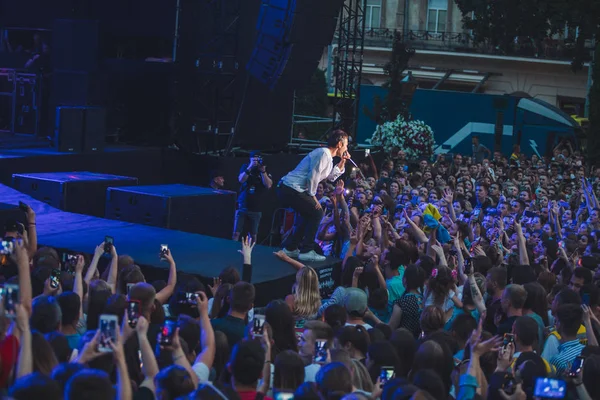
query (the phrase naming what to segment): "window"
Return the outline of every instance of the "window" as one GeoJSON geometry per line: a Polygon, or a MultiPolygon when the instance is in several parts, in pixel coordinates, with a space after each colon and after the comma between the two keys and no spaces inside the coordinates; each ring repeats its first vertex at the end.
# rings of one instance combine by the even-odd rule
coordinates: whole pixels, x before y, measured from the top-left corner
{"type": "Polygon", "coordinates": [[[430,32],[446,32],[448,0],[429,0],[428,8],[427,23],[427,30],[430,32]]]}
{"type": "Polygon", "coordinates": [[[367,6],[365,11],[366,25],[366,29],[379,28],[381,24],[381,18],[382,0],[367,0],[367,6]]]}

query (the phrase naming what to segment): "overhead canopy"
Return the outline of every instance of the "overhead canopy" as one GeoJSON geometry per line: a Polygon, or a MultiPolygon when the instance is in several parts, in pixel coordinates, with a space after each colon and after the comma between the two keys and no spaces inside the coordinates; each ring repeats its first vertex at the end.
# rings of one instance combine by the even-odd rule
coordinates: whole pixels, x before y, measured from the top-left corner
{"type": "MultiPolygon", "coordinates": [[[[518,103],[517,108],[529,113],[533,114],[544,119],[539,121],[539,125],[550,125],[548,124],[558,125],[562,127],[575,128],[579,127],[578,123],[569,115],[558,108],[542,100],[534,98],[521,98],[518,103]]],[[[527,123],[532,123],[532,118],[526,118],[527,123]]],[[[539,118],[533,118],[537,120],[539,118]]]]}

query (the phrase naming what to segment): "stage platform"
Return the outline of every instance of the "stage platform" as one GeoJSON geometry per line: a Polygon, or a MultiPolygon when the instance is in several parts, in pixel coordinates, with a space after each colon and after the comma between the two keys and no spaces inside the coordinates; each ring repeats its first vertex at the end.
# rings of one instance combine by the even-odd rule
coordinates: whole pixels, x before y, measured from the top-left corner
{"type": "MultiPolygon", "coordinates": [[[[133,257],[136,263],[142,267],[148,280],[167,279],[167,265],[159,261],[158,254],[160,244],[168,244],[176,261],[178,273],[195,275],[206,283],[211,283],[213,278],[226,266],[236,266],[241,272],[242,260],[238,251],[241,247],[241,243],[206,236],[93,217],[61,211],[21,193],[5,185],[0,184],[0,202],[16,205],[21,201],[31,206],[37,214],[38,245],[92,254],[97,245],[101,243],[106,235],[113,236],[116,248],[120,255],[127,254],[133,257]]],[[[278,249],[258,245],[254,248],[252,260],[252,282],[256,287],[256,306],[264,306],[272,298],[281,298],[290,293],[295,279],[295,268],[277,259],[272,253],[278,249]]],[[[331,290],[335,289],[338,281],[341,267],[341,260],[332,258],[320,263],[308,263],[319,272],[322,286],[331,290]]],[[[185,279],[185,275],[178,278],[185,279]]]]}

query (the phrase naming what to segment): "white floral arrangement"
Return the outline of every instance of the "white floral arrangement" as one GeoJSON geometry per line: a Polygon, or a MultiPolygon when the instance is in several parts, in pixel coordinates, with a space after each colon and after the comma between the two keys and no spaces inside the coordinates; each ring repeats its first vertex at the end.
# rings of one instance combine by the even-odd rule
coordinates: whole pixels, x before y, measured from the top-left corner
{"type": "Polygon", "coordinates": [[[399,115],[396,120],[383,123],[377,127],[371,138],[366,140],[373,145],[382,147],[385,152],[389,153],[395,148],[404,152],[409,159],[416,159],[422,157],[428,157],[432,155],[435,145],[434,133],[430,126],[419,120],[415,120],[405,121],[403,117],[399,115]]]}

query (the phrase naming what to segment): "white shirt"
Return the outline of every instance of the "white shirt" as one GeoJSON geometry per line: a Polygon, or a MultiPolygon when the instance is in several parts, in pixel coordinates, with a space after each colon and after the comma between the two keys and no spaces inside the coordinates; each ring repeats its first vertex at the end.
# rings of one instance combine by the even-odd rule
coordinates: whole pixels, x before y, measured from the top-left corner
{"type": "Polygon", "coordinates": [[[345,172],[345,169],[340,170],[338,166],[333,166],[333,158],[329,149],[325,148],[319,148],[314,150],[304,157],[295,169],[282,178],[283,184],[301,193],[306,192],[311,196],[315,196],[317,189],[319,183],[324,180],[334,181],[345,172]]]}

